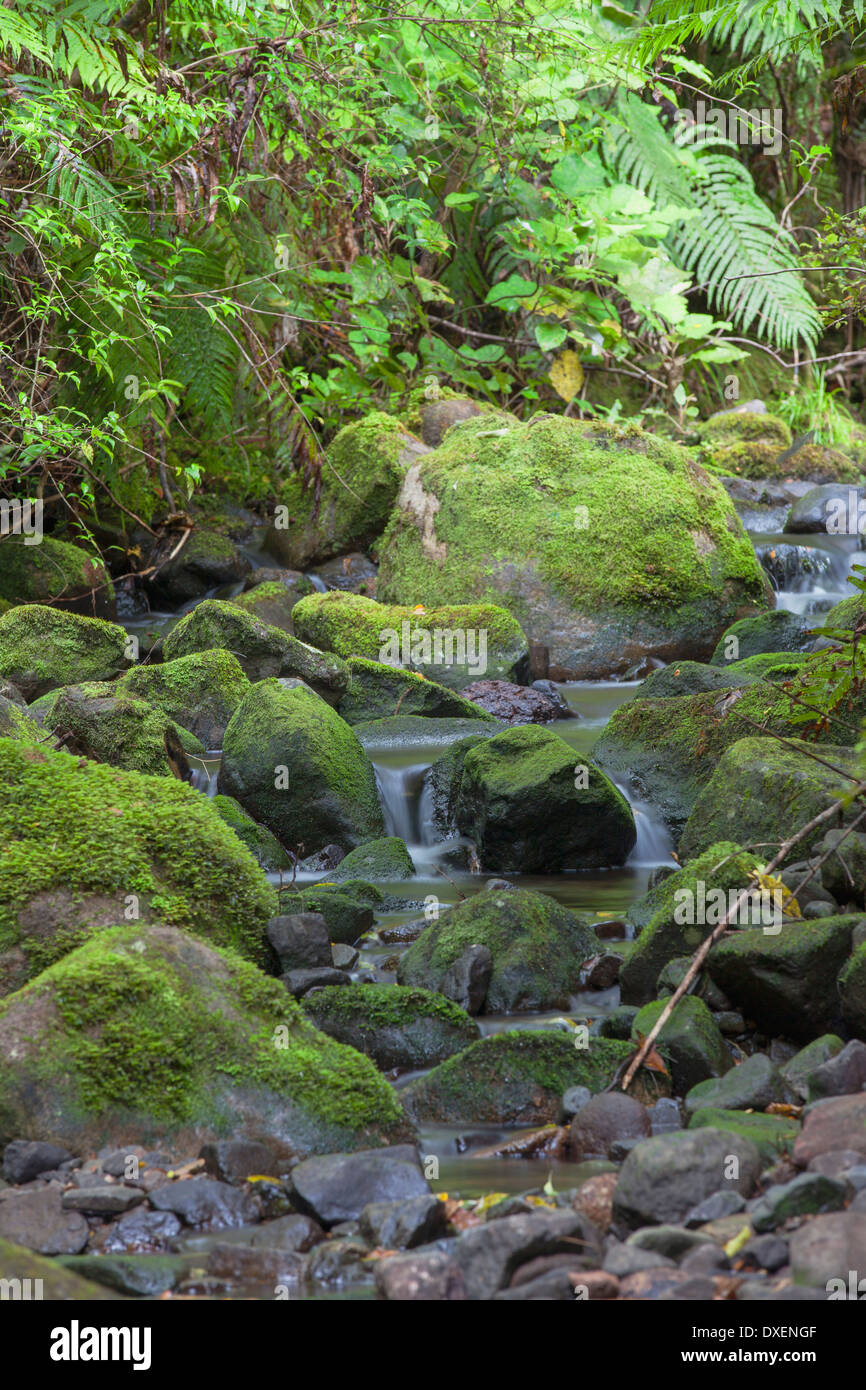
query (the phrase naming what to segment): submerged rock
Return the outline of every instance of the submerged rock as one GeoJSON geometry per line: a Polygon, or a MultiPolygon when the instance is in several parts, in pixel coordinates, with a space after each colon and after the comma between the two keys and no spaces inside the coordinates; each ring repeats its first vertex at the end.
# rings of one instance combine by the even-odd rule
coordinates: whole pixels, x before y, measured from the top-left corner
{"type": "Polygon", "coordinates": [[[15,1056],[15,1067],[0,1072],[0,1143],[18,1133],[58,1140],[81,1152],[98,1149],[102,1144],[172,1142],[183,1152],[227,1136],[270,1139],[286,1153],[318,1152],[406,1138],[410,1128],[393,1093],[367,1059],[316,1031],[282,986],[230,952],[224,952],[176,928],[138,924],[100,933],[0,1005],[0,1054],[15,1056]]]}

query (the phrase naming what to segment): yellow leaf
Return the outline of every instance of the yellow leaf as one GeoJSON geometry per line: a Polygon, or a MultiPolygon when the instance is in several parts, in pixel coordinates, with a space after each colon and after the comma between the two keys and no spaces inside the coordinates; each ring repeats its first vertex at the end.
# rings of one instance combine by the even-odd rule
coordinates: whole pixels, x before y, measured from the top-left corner
{"type": "Polygon", "coordinates": [[[730,1258],[736,1255],[745,1245],[751,1239],[752,1233],[751,1227],[747,1225],[742,1228],[739,1233],[728,1242],[724,1247],[725,1254],[730,1258]]]}
{"type": "Polygon", "coordinates": [[[549,379],[557,393],[564,401],[570,402],[582,386],[584,378],[584,372],[577,354],[572,350],[568,349],[559,354],[552,364],[549,375],[549,379]]]}

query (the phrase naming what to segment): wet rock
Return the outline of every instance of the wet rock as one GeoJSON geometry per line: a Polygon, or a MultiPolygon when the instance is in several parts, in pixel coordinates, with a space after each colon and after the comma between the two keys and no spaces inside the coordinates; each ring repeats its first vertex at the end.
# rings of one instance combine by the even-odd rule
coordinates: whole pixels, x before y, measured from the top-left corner
{"type": "Polygon", "coordinates": [[[326,1227],[348,1220],[358,1219],[364,1208],[372,1202],[394,1201],[429,1195],[429,1185],[423,1174],[416,1150],[408,1144],[389,1148],[361,1150],[350,1154],[333,1154],[307,1159],[292,1170],[291,1181],[296,1204],[326,1227]]]}
{"type": "Polygon", "coordinates": [[[447,1222],[444,1204],[433,1194],[402,1200],[370,1203],[361,1210],[359,1221],[361,1234],[374,1247],[403,1250],[425,1245],[445,1235],[447,1222]]]}
{"type": "Polygon", "coordinates": [[[90,1238],[89,1249],[109,1254],[121,1253],[138,1254],[162,1253],[171,1249],[173,1240],[178,1236],[182,1228],[179,1219],[172,1213],[138,1206],[96,1233],[90,1238]]]}
{"type": "Polygon", "coordinates": [[[199,1155],[204,1161],[207,1174],[223,1183],[240,1183],[254,1175],[266,1175],[277,1171],[282,1165],[272,1146],[252,1139],[234,1139],[230,1140],[217,1140],[203,1146],[199,1155]]]}
{"type": "Polygon", "coordinates": [[[180,1218],[184,1225],[204,1229],[216,1229],[226,1227],[237,1227],[251,1224],[259,1219],[260,1213],[258,1202],[251,1193],[210,1178],[193,1178],[166,1184],[149,1195],[149,1203],[155,1210],[171,1212],[180,1218]]]}
{"type": "Polygon", "coordinates": [[[332,962],[335,969],[348,972],[352,970],[357,966],[360,956],[359,951],[353,947],[339,943],[331,947],[332,962]]]}
{"type": "Polygon", "coordinates": [[[73,1157],[68,1150],[52,1143],[22,1139],[9,1141],[3,1152],[3,1165],[2,1176],[9,1184],[22,1184],[27,1183],[38,1177],[43,1173],[56,1168],[73,1157]]]}
{"type": "Polygon", "coordinates": [[[573,1119],[578,1113],[591,1100],[591,1093],[587,1087],[581,1086],[572,1086],[564,1093],[559,1117],[561,1121],[567,1122],[573,1119]]]}
{"type": "Polygon", "coordinates": [[[494,957],[487,946],[477,944],[466,947],[445,972],[440,982],[439,991],[472,1016],[483,1011],[494,969],[494,957]]]}
{"type": "Polygon", "coordinates": [[[592,958],[586,968],[585,984],[589,990],[598,991],[604,991],[613,987],[618,981],[622,965],[622,957],[615,953],[605,953],[592,958]]]}
{"type": "Polygon", "coordinates": [[[377,1261],[375,1265],[375,1280],[380,1296],[389,1301],[452,1301],[465,1300],[466,1296],[463,1273],[448,1250],[431,1250],[410,1255],[403,1255],[377,1261]]]}
{"type": "Polygon", "coordinates": [[[357,879],[343,884],[331,886],[327,884],[298,888],[294,894],[281,894],[281,907],[290,912],[317,912],[324,917],[331,942],[353,944],[374,925],[374,909],[383,902],[382,893],[373,885],[357,879]]]}
{"type": "Polygon", "coordinates": [[[651,1124],[646,1108],[633,1098],[620,1092],[608,1092],[594,1097],[578,1111],[571,1123],[568,1141],[570,1159],[574,1161],[597,1155],[608,1156],[614,1142],[625,1139],[639,1139],[651,1135],[651,1124]]]}
{"type": "MultiPolygon", "coordinates": [[[[446,983],[457,993],[464,993],[465,968],[453,969],[467,950],[483,945],[490,953],[494,962],[485,994],[484,1011],[490,1013],[568,1007],[570,994],[579,987],[581,964],[596,953],[596,943],[585,922],[546,895],[525,890],[509,891],[482,893],[451,908],[404,953],[397,970],[399,983],[444,992],[446,983]]],[[[475,957],[475,968],[480,973],[478,961],[484,958],[475,957]]]]}
{"type": "Polygon", "coordinates": [[[21,1299],[42,1297],[49,1302],[74,1301],[80,1304],[111,1299],[117,1296],[101,1285],[87,1280],[71,1270],[67,1269],[58,1261],[43,1258],[18,1244],[12,1243],[0,1237],[0,1266],[3,1278],[10,1283],[10,1299],[15,1299],[14,1280],[21,1285],[21,1299]]]}
{"type": "Polygon", "coordinates": [[[324,917],[315,913],[299,913],[274,917],[268,922],[267,935],[278,959],[281,971],[286,972],[323,966],[331,967],[332,961],[331,945],[324,917]]]}
{"type": "Polygon", "coordinates": [[[458,1052],[478,1037],[478,1028],[456,1004],[432,992],[391,985],[351,985],[347,988],[326,988],[306,997],[304,1008],[316,1027],[336,1039],[371,1057],[382,1070],[413,1069],[433,1065],[458,1052]]]}
{"type": "Polygon", "coordinates": [[[722,1131],[704,1129],[656,1136],[643,1142],[628,1157],[622,1167],[614,1195],[614,1218],[633,1230],[645,1225],[681,1222],[696,1204],[728,1184],[743,1196],[749,1195],[761,1171],[761,1161],[757,1148],[749,1141],[722,1131]],[[738,1159],[738,1177],[727,1179],[731,1156],[738,1159]]]}
{"type": "Polygon", "coordinates": [[[366,842],[346,855],[337,867],[329,871],[329,883],[341,884],[351,879],[372,882],[410,879],[416,872],[415,866],[403,840],[393,835],[366,842]]]}
{"type": "Polygon", "coordinates": [[[670,1097],[661,1097],[648,1111],[653,1134],[666,1133],[680,1130],[683,1126],[678,1102],[670,1097]]]}
{"type": "Polygon", "coordinates": [[[329,966],[317,966],[319,967],[300,968],[285,972],[280,978],[290,994],[301,1000],[310,990],[337,986],[341,987],[352,985],[348,974],[329,966]]]}
{"type": "Polygon", "coordinates": [[[574,1268],[597,1268],[601,1254],[600,1235],[580,1213],[565,1211],[555,1211],[508,1217],[464,1231],[453,1243],[453,1259],[463,1273],[466,1297],[471,1300],[487,1299],[500,1289],[507,1287],[517,1269],[524,1263],[541,1256],[567,1254],[574,1259],[574,1268]]]}
{"type": "Polygon", "coordinates": [[[273,1287],[278,1284],[294,1286],[300,1282],[305,1268],[305,1261],[300,1253],[281,1248],[256,1248],[251,1245],[229,1244],[217,1244],[209,1251],[207,1259],[207,1275],[227,1284],[253,1285],[258,1284],[273,1287]]]}
{"type": "Polygon", "coordinates": [[[250,1234],[250,1244],[253,1248],[306,1252],[326,1239],[326,1234],[317,1221],[305,1214],[292,1213],[259,1225],[250,1234]]]}
{"type": "Polygon", "coordinates": [[[492,721],[492,716],[478,704],[470,701],[466,696],[418,673],[360,657],[353,656],[348,659],[349,686],[339,703],[339,714],[351,725],[398,715],[402,717],[457,718],[481,722],[492,721]]]}
{"type": "Polygon", "coordinates": [[[866,1285],[861,1281],[866,1267],[866,1213],[848,1211],[819,1216],[805,1224],[793,1233],[790,1243],[790,1265],[795,1283],[825,1290],[824,1297],[851,1298],[853,1293],[859,1300],[866,1291],[866,1285]],[[855,1280],[851,1280],[851,1271],[855,1272],[855,1280]]]}
{"type": "Polygon", "coordinates": [[[588,1179],[580,1185],[572,1201],[573,1208],[588,1218],[595,1228],[604,1233],[609,1230],[612,1220],[612,1207],[613,1195],[618,1178],[617,1172],[612,1170],[595,1176],[588,1179]]]}
{"type": "Polygon", "coordinates": [[[120,1215],[138,1205],[145,1200],[145,1194],[141,1189],[127,1186],[123,1184],[110,1184],[105,1183],[97,1187],[87,1186],[77,1189],[71,1189],[63,1193],[62,1204],[64,1210],[77,1211],[90,1215],[109,1217],[120,1215]]]}
{"type": "Polygon", "coordinates": [[[465,686],[461,692],[463,698],[478,705],[506,725],[543,724],[571,715],[568,708],[563,712],[562,701],[554,701],[543,691],[535,687],[519,686],[502,680],[481,680],[465,686]]]}
{"type": "Polygon", "coordinates": [[[59,1262],[67,1270],[123,1295],[135,1297],[157,1298],[162,1294],[177,1287],[187,1273],[188,1261],[182,1257],[161,1255],[142,1256],[134,1255],[86,1255],[66,1256],[59,1262]]]}
{"type": "Polygon", "coordinates": [[[65,1210],[62,1204],[62,1194],[59,1186],[52,1185],[26,1191],[0,1190],[0,1241],[8,1241],[39,1254],[52,1255],[77,1253],[83,1249],[88,1240],[88,1227],[85,1218],[78,1212],[65,1210]]]}
{"type": "Polygon", "coordinates": [[[805,1167],[814,1158],[821,1154],[842,1149],[854,1150],[866,1155],[866,1092],[855,1095],[824,1099],[809,1106],[803,1114],[803,1128],[794,1145],[793,1158],[798,1167],[805,1167]]]}
{"type": "Polygon", "coordinates": [[[304,1281],[337,1289],[348,1285],[357,1287],[373,1283],[374,1271],[366,1260],[367,1248],[361,1241],[353,1239],[333,1239],[315,1247],[306,1258],[303,1271],[304,1281]]]}
{"type": "Polygon", "coordinates": [[[754,1053],[724,1075],[696,1084],[688,1093],[685,1099],[686,1111],[690,1114],[707,1107],[762,1110],[774,1102],[786,1100],[786,1089],[780,1073],[764,1053],[754,1053]]]}
{"type": "Polygon", "coordinates": [[[812,488],[792,504],[784,525],[784,531],[789,533],[828,534],[856,534],[865,528],[857,525],[866,499],[866,488],[850,486],[844,487],[837,483],[829,483],[812,488]]]}

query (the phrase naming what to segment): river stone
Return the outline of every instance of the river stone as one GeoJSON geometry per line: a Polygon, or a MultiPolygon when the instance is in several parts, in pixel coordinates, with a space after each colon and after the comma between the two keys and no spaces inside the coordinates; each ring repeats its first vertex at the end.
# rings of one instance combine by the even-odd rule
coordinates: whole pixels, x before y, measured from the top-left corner
{"type": "Polygon", "coordinates": [[[111,1217],[120,1215],[143,1202],[146,1194],[141,1189],[120,1184],[111,1184],[103,1183],[98,1186],[85,1186],[64,1192],[62,1202],[64,1210],[78,1211],[88,1215],[111,1217]]]}
{"type": "Polygon", "coordinates": [[[409,852],[403,840],[396,836],[389,836],[378,839],[370,840],[347,854],[337,867],[327,871],[328,883],[339,884],[353,879],[368,882],[390,881],[410,879],[415,875],[416,869],[409,852]]]}
{"type": "Polygon", "coordinates": [[[417,672],[398,669],[380,662],[352,656],[348,661],[349,685],[338,706],[340,715],[351,725],[391,716],[443,718],[458,718],[490,722],[494,717],[478,704],[417,672]]]}
{"type": "Polygon", "coordinates": [[[301,638],[326,652],[333,652],[346,659],[357,656],[419,673],[457,692],[472,681],[485,677],[520,682],[529,677],[529,646],[518,622],[503,608],[488,602],[470,603],[458,602],[443,608],[381,603],[365,597],[331,590],[324,594],[316,593],[300,601],[293,613],[296,631],[301,638]]]}
{"type": "Polygon", "coordinates": [[[45,1172],[55,1170],[74,1156],[68,1150],[52,1143],[19,1139],[8,1142],[3,1153],[3,1166],[2,1175],[5,1181],[13,1185],[28,1183],[45,1172]]]}
{"type": "Polygon", "coordinates": [[[294,893],[281,895],[281,906],[288,911],[318,912],[325,919],[331,943],[352,945],[375,924],[374,909],[383,902],[382,895],[374,885],[358,880],[352,880],[340,885],[322,884],[298,887],[294,893]]]}
{"type": "Polygon", "coordinates": [[[554,733],[533,724],[509,729],[467,751],[453,814],[459,831],[474,841],[485,868],[496,871],[546,872],[614,866],[624,863],[636,841],[634,818],[626,799],[593,762],[577,760],[574,750],[554,733]]]}
{"type": "Polygon", "coordinates": [[[613,1202],[614,1218],[632,1230],[643,1226],[681,1223],[695,1204],[728,1185],[748,1198],[761,1171],[761,1161],[757,1148],[749,1141],[732,1134],[710,1129],[655,1136],[642,1142],[627,1157],[620,1171],[613,1202]],[[737,1159],[737,1177],[726,1178],[732,1157],[737,1159]]]}
{"type": "Polygon", "coordinates": [[[259,821],[273,831],[282,844],[293,848],[302,843],[307,854],[333,842],[346,850],[382,834],[384,827],[373,768],[353,731],[323,700],[302,686],[286,690],[274,679],[260,682],[249,690],[226,729],[219,779],[219,790],[234,797],[259,821]]]}
{"type": "Polygon", "coordinates": [[[819,1214],[843,1209],[846,1204],[847,1190],[844,1182],[836,1181],[822,1174],[807,1171],[786,1183],[769,1186],[750,1211],[751,1224],[756,1232],[764,1233],[773,1231],[793,1217],[819,1214]]]}
{"type": "MultiPolygon", "coordinates": [[[[732,1057],[705,1003],[695,996],[685,995],[675,1006],[657,1038],[656,1047],[669,1065],[674,1086],[678,1093],[686,1092],[700,1082],[720,1077],[733,1066],[732,1057]]],[[[632,1038],[635,1042],[648,1035],[667,1004],[668,1000],[657,1000],[641,1008],[632,1025],[632,1038]]]]}
{"type": "Polygon", "coordinates": [[[544,724],[562,717],[568,717],[570,711],[545,693],[537,688],[521,686],[501,680],[481,680],[464,687],[462,694],[464,699],[473,703],[506,725],[544,724]]]}
{"type": "Polygon", "coordinates": [[[79,1151],[96,1151],[104,1144],[148,1144],[173,1138],[179,1152],[198,1152],[202,1144],[224,1137],[228,1124],[233,1137],[269,1138],[282,1153],[304,1153],[406,1138],[412,1131],[394,1095],[369,1060],[316,1031],[281,985],[232,953],[220,951],[180,929],[137,923],[99,933],[0,1005],[0,1053],[17,1057],[15,1068],[0,1071],[0,1142],[21,1133],[62,1142],[79,1151]]]}
{"type": "Polygon", "coordinates": [[[471,1015],[478,1014],[483,1008],[489,990],[494,968],[493,954],[487,946],[476,944],[465,948],[445,972],[440,982],[439,991],[471,1015]]]}
{"type": "Polygon", "coordinates": [[[284,1161],[277,1160],[273,1146],[255,1140],[245,1139],[222,1139],[203,1145],[199,1157],[204,1158],[207,1175],[225,1183],[242,1182],[254,1175],[265,1175],[282,1168],[284,1161]]]}
{"type": "Polygon", "coordinates": [[[481,945],[489,950],[494,962],[482,1011],[493,1013],[567,1008],[570,995],[579,988],[581,964],[597,953],[597,942],[583,920],[546,895],[527,890],[507,891],[481,894],[457,904],[430,926],[402,955],[397,972],[398,983],[443,992],[446,986],[457,994],[462,992],[458,972],[450,973],[467,949],[481,945]]]}
{"type": "Polygon", "coordinates": [[[747,1112],[742,1110],[707,1107],[694,1112],[689,1123],[689,1130],[709,1128],[727,1131],[753,1143],[758,1150],[764,1167],[770,1167],[784,1155],[790,1153],[800,1131],[800,1123],[789,1116],[747,1112]]]}
{"type": "Polygon", "coordinates": [[[525,424],[506,420],[495,429],[485,417],[465,422],[409,470],[382,543],[378,593],[385,602],[438,604],[465,601],[466,595],[507,605],[534,642],[549,648],[554,679],[597,679],[624,673],[643,657],[706,659],[723,627],[765,601],[765,584],[751,548],[722,485],[698,468],[683,449],[652,435],[547,414],[525,424]],[[642,554],[639,572],[616,561],[624,549],[642,554]]]}
{"type": "Polygon", "coordinates": [[[804,1167],[821,1154],[844,1149],[855,1151],[866,1155],[866,1091],[853,1095],[823,1099],[808,1106],[803,1115],[803,1127],[794,1147],[793,1156],[798,1167],[804,1167]]]}
{"type": "Polygon", "coordinates": [[[807,618],[784,609],[776,609],[737,621],[722,634],[710,659],[710,665],[714,667],[726,667],[756,655],[765,653],[804,652],[810,649],[812,639],[807,618]]]}
{"type": "Polygon", "coordinates": [[[157,1210],[170,1212],[179,1217],[184,1225],[204,1230],[211,1230],[226,1227],[242,1227],[253,1223],[259,1219],[260,1209],[254,1195],[250,1192],[210,1178],[198,1177],[165,1184],[149,1194],[150,1206],[157,1210]]]}
{"type": "Polygon", "coordinates": [[[853,1039],[839,1053],[815,1068],[809,1079],[808,1099],[812,1101],[827,1097],[852,1094],[866,1089],[866,1045],[858,1039],[853,1039]]]}
{"type": "Polygon", "coordinates": [[[489,1300],[497,1290],[507,1287],[515,1271],[522,1265],[541,1256],[567,1254],[573,1256],[575,1270],[586,1266],[587,1258],[596,1269],[601,1256],[601,1237],[586,1217],[574,1211],[563,1210],[511,1216],[465,1230],[454,1242],[452,1252],[454,1261],[462,1271],[467,1298],[473,1300],[489,1300]]]}
{"type": "Polygon", "coordinates": [[[377,1260],[374,1265],[376,1285],[381,1297],[389,1301],[452,1301],[465,1300],[466,1296],[462,1270],[457,1265],[449,1251],[436,1248],[377,1260]]]}
{"type": "Polygon", "coordinates": [[[322,966],[332,966],[331,946],[324,917],[315,913],[300,913],[276,916],[268,923],[267,934],[283,972],[299,968],[322,966]]]}
{"type": "Polygon", "coordinates": [[[261,621],[229,601],[205,599],[183,617],[165,638],[163,651],[166,661],[217,649],[233,652],[249,681],[258,682],[270,677],[298,678],[334,704],[348,687],[349,677],[345,663],[332,654],[319,651],[286,632],[261,621]]]}
{"type": "Polygon", "coordinates": [[[117,692],[139,698],[160,709],[173,721],[195,734],[208,749],[221,747],[225,730],[231,717],[249,688],[249,682],[236,656],[225,650],[196,652],[154,665],[138,666],[127,672],[117,683],[117,692]]]}
{"type": "Polygon", "coordinates": [[[127,633],[118,625],[101,619],[85,617],[38,604],[29,604],[13,608],[0,616],[0,679],[9,681],[18,687],[28,702],[58,687],[78,681],[110,681],[127,667],[127,633]]]}
{"type": "Polygon", "coordinates": [[[58,1262],[64,1269],[121,1294],[136,1297],[156,1298],[178,1286],[189,1273],[190,1261],[182,1256],[151,1255],[146,1257],[131,1255],[88,1254],[62,1257],[58,1262]]]}
{"type": "Polygon", "coordinates": [[[585,1085],[595,1093],[612,1083],[618,1068],[634,1052],[628,1043],[592,1038],[586,1048],[576,1048],[568,1037],[547,1032],[516,1030],[487,1035],[404,1087],[399,1096],[406,1109],[419,1123],[516,1125],[541,1125],[557,1121],[563,1092],[571,1085],[585,1085]]]}
{"type": "Polygon", "coordinates": [[[408,1070],[431,1066],[444,1060],[477,1039],[478,1028],[463,1010],[449,1000],[426,990],[376,984],[325,988],[305,997],[304,1009],[316,1027],[337,1040],[367,1055],[383,1070],[401,1069],[408,1070]]]}
{"type": "Polygon", "coordinates": [[[445,1235],[447,1222],[445,1204],[431,1193],[407,1199],[368,1203],[360,1213],[359,1222],[362,1236],[375,1248],[403,1250],[425,1245],[445,1235]]]}
{"type": "Polygon", "coordinates": [[[0,1241],[9,1241],[42,1255],[75,1254],[82,1250],[88,1241],[88,1224],[81,1212],[65,1210],[62,1201],[62,1193],[59,1186],[52,1184],[32,1190],[17,1191],[13,1189],[0,1191],[0,1241]]]}
{"type": "Polygon", "coordinates": [[[640,1139],[651,1135],[651,1125],[647,1110],[639,1101],[623,1093],[614,1091],[595,1096],[582,1106],[571,1122],[568,1138],[568,1148],[570,1160],[578,1162],[585,1158],[599,1155],[607,1157],[612,1144],[622,1139],[640,1139]]]}
{"type": "Polygon", "coordinates": [[[44,727],[61,739],[69,752],[126,770],[166,777],[176,777],[183,781],[189,779],[189,767],[177,726],[164,712],[141,699],[129,697],[88,696],[80,687],[68,686],[62,689],[45,718],[44,727]]]}
{"type": "Polygon", "coordinates": [[[357,1220],[367,1205],[374,1202],[391,1202],[430,1195],[430,1187],[422,1171],[417,1151],[409,1145],[398,1145],[390,1148],[364,1149],[351,1153],[334,1153],[305,1160],[292,1170],[291,1179],[293,1199],[300,1210],[315,1217],[323,1226],[330,1227],[342,1222],[357,1220]]]}
{"type": "Polygon", "coordinates": [[[780,1073],[764,1053],[755,1053],[722,1076],[701,1082],[691,1088],[685,1099],[686,1111],[690,1114],[707,1107],[765,1110],[771,1103],[785,1101],[786,1089],[780,1073]]]}
{"type": "Polygon", "coordinates": [[[299,1000],[311,990],[328,987],[347,987],[351,982],[348,975],[335,967],[327,966],[317,966],[315,967],[301,967],[285,972],[280,978],[290,994],[299,1000]]]}
{"type": "Polygon", "coordinates": [[[745,1015],[759,1023],[762,1032],[806,1040],[835,1029],[841,1020],[836,978],[848,955],[853,927],[860,919],[853,916],[837,916],[821,920],[785,922],[777,935],[768,934],[760,928],[735,931],[713,948],[708,958],[709,974],[745,1015]]]}
{"type": "Polygon", "coordinates": [[[844,1048],[843,1040],[835,1034],[826,1034],[810,1042],[781,1067],[781,1074],[785,1081],[800,1101],[817,1098],[808,1096],[812,1077],[821,1066],[839,1053],[844,1048]]]}
{"type": "Polygon", "coordinates": [[[848,1211],[819,1216],[806,1223],[793,1233],[790,1242],[790,1263],[795,1284],[825,1289],[827,1297],[847,1298],[851,1296],[851,1274],[853,1270],[855,1295],[861,1302],[866,1288],[866,1214],[848,1211]]]}

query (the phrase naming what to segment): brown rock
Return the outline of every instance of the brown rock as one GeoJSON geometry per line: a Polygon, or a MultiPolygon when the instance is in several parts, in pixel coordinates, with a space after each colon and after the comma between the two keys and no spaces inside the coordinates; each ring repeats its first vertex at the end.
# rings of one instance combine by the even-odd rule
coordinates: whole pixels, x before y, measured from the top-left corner
{"type": "Polygon", "coordinates": [[[866,1092],[825,1100],[808,1109],[804,1117],[803,1127],[794,1144],[793,1158],[798,1167],[806,1167],[817,1155],[837,1150],[848,1149],[866,1155],[866,1092]]]}
{"type": "Polygon", "coordinates": [[[608,1231],[612,1221],[612,1200],[618,1177],[617,1171],[610,1171],[593,1176],[584,1182],[578,1190],[572,1202],[573,1208],[585,1216],[604,1233],[608,1231]]]}

